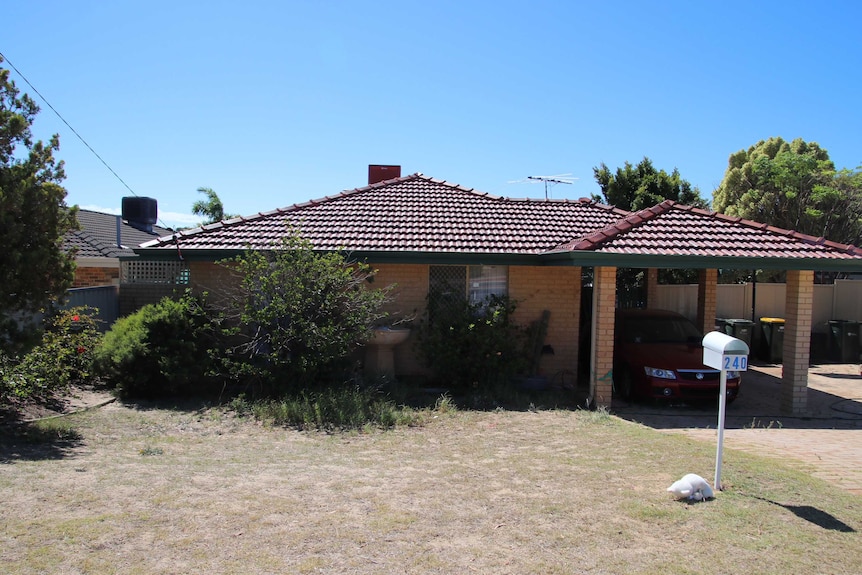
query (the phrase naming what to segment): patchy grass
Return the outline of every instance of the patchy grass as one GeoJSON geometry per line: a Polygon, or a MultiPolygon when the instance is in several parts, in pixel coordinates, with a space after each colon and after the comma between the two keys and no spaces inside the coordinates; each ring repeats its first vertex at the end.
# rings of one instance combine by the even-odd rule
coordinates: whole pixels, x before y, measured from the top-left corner
{"type": "Polygon", "coordinates": [[[408,406],[399,406],[386,396],[373,389],[347,388],[331,388],[316,392],[303,392],[299,394],[278,399],[250,401],[241,396],[231,401],[229,407],[241,415],[253,415],[257,420],[271,425],[291,427],[302,430],[352,430],[368,428],[378,428],[385,429],[397,426],[409,426],[421,424],[423,420],[422,413],[408,406]]]}
{"type": "Polygon", "coordinates": [[[714,460],[713,446],[619,421],[608,413],[556,410],[463,412],[442,396],[437,409],[424,411],[424,426],[332,434],[274,427],[222,410],[137,409],[117,404],[64,419],[80,438],[56,457],[21,456],[4,441],[0,449],[0,497],[4,503],[0,558],[6,573],[368,573],[507,573],[530,574],[595,573],[860,573],[862,499],[772,460],[726,449],[723,472],[726,488],[714,501],[692,504],[670,500],[665,487],[688,471],[710,477],[714,460]]]}

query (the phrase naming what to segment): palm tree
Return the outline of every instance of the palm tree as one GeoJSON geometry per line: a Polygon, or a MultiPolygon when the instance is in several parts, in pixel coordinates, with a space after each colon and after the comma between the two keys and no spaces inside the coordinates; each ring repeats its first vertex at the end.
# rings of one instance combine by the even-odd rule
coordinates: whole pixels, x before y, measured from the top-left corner
{"type": "Polygon", "coordinates": [[[195,215],[204,216],[208,219],[202,224],[209,224],[236,217],[235,215],[225,214],[222,202],[214,190],[208,187],[199,187],[197,191],[206,195],[208,200],[200,200],[194,203],[192,207],[192,211],[195,215]]]}

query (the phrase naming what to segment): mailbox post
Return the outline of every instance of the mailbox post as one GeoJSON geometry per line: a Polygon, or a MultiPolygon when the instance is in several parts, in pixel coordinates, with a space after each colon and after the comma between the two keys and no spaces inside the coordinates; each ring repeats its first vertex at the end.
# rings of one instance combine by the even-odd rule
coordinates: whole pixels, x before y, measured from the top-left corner
{"type": "Polygon", "coordinates": [[[744,341],[717,331],[713,331],[705,335],[702,342],[703,346],[703,361],[704,365],[720,370],[720,386],[718,424],[718,436],[714,485],[716,490],[721,490],[721,472],[726,403],[727,371],[747,371],[749,348],[744,341]]]}

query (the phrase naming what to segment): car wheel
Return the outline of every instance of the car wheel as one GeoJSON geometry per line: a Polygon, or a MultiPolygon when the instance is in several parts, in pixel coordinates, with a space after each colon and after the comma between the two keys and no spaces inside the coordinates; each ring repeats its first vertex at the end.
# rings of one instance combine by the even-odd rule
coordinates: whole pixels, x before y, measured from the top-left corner
{"type": "Polygon", "coordinates": [[[614,372],[614,391],[615,395],[622,399],[627,401],[632,398],[632,379],[630,371],[626,368],[622,368],[614,372]]]}

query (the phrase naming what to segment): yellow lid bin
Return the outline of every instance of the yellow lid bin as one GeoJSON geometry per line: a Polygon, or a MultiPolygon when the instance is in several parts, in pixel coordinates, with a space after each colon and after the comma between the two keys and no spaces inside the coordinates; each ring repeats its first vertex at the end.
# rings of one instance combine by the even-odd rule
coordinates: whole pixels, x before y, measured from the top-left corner
{"type": "Polygon", "coordinates": [[[760,319],[762,335],[759,354],[760,358],[773,364],[783,363],[783,337],[785,318],[761,317],[760,319]]]}

